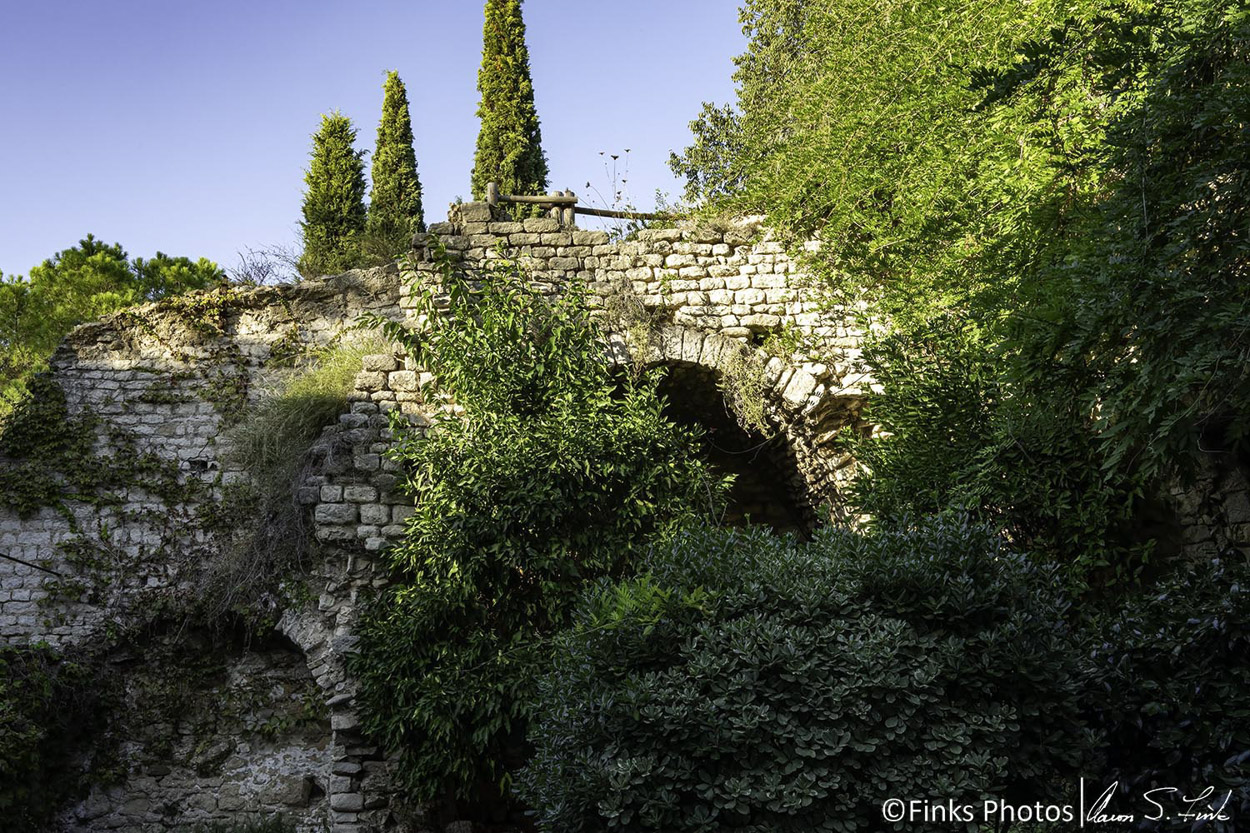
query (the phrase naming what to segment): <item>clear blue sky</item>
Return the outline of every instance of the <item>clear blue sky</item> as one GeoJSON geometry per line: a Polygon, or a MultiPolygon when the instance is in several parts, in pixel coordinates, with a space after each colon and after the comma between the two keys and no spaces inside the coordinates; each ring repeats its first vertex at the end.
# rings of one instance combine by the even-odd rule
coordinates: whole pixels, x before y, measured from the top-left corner
{"type": "MultiPolygon", "coordinates": [[[[408,87],[427,222],[441,221],[454,197],[469,198],[469,176],[478,125],[476,79],[481,47],[482,0],[78,0],[0,1],[0,271],[18,275],[89,233],[146,258],[156,252],[210,258],[229,268],[243,248],[297,243],[300,206],[311,136],[322,113],[338,108],[357,124],[359,148],[373,148],[386,70],[397,69],[408,87]]],[[[524,8],[539,115],[554,188],[569,188],[583,196],[588,179],[610,200],[610,180],[599,152],[630,152],[628,187],[638,208],[650,208],[656,188],[678,197],[681,188],[666,167],[668,153],[689,144],[688,124],[704,100],[732,101],[732,57],[745,49],[734,0],[528,0],[524,8]]]]}

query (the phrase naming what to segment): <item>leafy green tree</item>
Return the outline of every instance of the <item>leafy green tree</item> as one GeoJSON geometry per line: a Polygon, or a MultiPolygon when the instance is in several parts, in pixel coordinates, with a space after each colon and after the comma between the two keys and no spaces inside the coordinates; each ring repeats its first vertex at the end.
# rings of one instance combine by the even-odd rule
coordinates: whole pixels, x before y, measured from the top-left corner
{"type": "Polygon", "coordinates": [[[134,304],[159,300],[189,290],[206,288],[226,279],[219,266],[203,258],[195,261],[158,252],[152,259],[130,258],[119,244],[106,245],[89,234],[78,246],[62,251],[31,270],[28,278],[0,276],[0,397],[6,410],[20,397],[28,376],[42,368],[57,345],[73,327],[134,304]]]}
{"type": "Polygon", "coordinates": [[[859,0],[746,0],[741,17],[752,42],[737,64],[738,100],[728,108],[709,107],[695,124],[695,144],[672,162],[709,209],[765,213],[791,240],[819,238],[823,245],[808,262],[836,298],[868,301],[878,328],[864,356],[887,390],[870,405],[870,416],[889,430],[857,450],[873,466],[857,493],[884,520],[957,506],[997,520],[1038,556],[1070,560],[1075,583],[1137,575],[1154,544],[1148,527],[1169,477],[1183,472],[1201,448],[1213,451],[1221,465],[1244,460],[1250,429],[1250,293],[1246,293],[1247,139],[1233,116],[1247,109],[1246,13],[1230,0],[1080,0],[1027,6],[988,0],[954,10],[938,2],[868,4],[859,0]]]}
{"type": "Polygon", "coordinates": [[[302,228],[304,248],[299,264],[300,272],[307,277],[337,272],[358,266],[361,260],[360,237],[366,226],[364,152],[353,148],[357,132],[349,119],[337,112],[322,116],[321,128],[314,136],[310,167],[305,178],[307,188],[304,199],[302,228]]]}
{"type": "Polygon", "coordinates": [[[541,193],[546,190],[548,174],[547,160],[541,146],[541,132],[536,111],[520,0],[486,0],[483,57],[478,79],[478,89],[481,94],[478,115],[481,121],[472,174],[472,194],[477,200],[485,199],[487,183],[496,181],[504,194],[524,194],[541,193]]]}
{"type": "Polygon", "coordinates": [[[533,680],[548,658],[547,637],[565,624],[583,586],[599,577],[623,575],[656,536],[723,501],[723,487],[698,455],[696,436],[665,418],[653,381],[632,382],[612,373],[601,335],[576,287],[555,301],[532,289],[526,276],[507,265],[470,278],[446,271],[442,288],[413,283],[431,328],[413,335],[391,326],[388,335],[404,340],[464,409],[463,418],[441,418],[432,432],[404,434],[394,455],[406,472],[405,487],[417,500],[403,540],[387,553],[394,580],[364,617],[354,673],[359,677],[365,729],[396,757],[399,777],[414,799],[489,796],[524,760],[523,730],[532,707],[533,680]]]}
{"type": "Polygon", "coordinates": [[[407,247],[412,231],[424,231],[421,187],[418,175],[408,100],[405,87],[397,72],[390,71],[385,82],[382,118],[379,124],[371,171],[372,185],[367,223],[367,239],[381,257],[388,260],[407,247]]]}

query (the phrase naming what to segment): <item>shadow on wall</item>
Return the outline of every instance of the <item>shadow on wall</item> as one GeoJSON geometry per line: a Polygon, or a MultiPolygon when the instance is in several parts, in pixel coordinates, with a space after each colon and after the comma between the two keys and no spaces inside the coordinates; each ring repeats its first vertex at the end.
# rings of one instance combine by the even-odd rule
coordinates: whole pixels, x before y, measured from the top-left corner
{"type": "Polygon", "coordinates": [[[694,366],[676,366],[667,368],[667,376],[658,389],[667,401],[665,413],[679,424],[699,426],[703,431],[705,452],[716,471],[736,476],[722,523],[727,526],[764,525],[779,534],[796,533],[806,538],[816,527],[816,516],[809,503],[800,473],[782,436],[766,437],[757,431],[743,429],[732,414],[718,386],[718,374],[715,370],[694,366]]]}

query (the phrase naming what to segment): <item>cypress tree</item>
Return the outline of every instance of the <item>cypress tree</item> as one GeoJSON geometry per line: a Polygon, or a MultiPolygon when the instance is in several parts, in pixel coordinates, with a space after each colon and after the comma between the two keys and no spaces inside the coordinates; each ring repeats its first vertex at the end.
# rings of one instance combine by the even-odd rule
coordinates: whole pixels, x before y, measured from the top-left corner
{"type": "Polygon", "coordinates": [[[349,119],[336,111],[323,117],[320,130],[314,135],[310,166],[305,178],[307,188],[304,199],[302,229],[305,250],[298,264],[304,276],[333,273],[360,265],[360,237],[366,222],[363,152],[354,148],[356,132],[349,119]]]}
{"type": "Polygon", "coordinates": [[[385,82],[383,106],[371,168],[372,182],[367,228],[370,241],[391,248],[386,253],[388,258],[406,246],[408,236],[414,231],[423,231],[422,196],[413,144],[414,140],[406,89],[397,72],[390,71],[385,82]]]}
{"type": "Polygon", "coordinates": [[[544,192],[547,186],[547,162],[541,147],[541,135],[536,111],[520,0],[486,0],[483,57],[478,83],[481,100],[478,111],[481,122],[472,175],[472,194],[478,201],[485,197],[487,182],[499,182],[501,192],[507,194],[528,194],[544,192]]]}

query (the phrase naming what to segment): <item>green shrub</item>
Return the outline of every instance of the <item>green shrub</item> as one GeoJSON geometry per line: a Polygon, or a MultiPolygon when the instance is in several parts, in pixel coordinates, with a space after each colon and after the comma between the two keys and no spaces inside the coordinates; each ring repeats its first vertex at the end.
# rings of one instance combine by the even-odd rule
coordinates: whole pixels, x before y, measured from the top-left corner
{"type": "Polygon", "coordinates": [[[416,800],[488,793],[524,759],[523,731],[533,704],[533,676],[546,664],[547,636],[562,626],[585,581],[624,573],[656,534],[716,505],[724,490],[697,455],[696,436],[664,418],[654,379],[617,379],[579,287],[555,298],[544,296],[512,264],[498,264],[471,282],[446,265],[442,287],[414,287],[429,328],[414,335],[395,330],[464,410],[463,418],[444,417],[428,435],[406,433],[392,456],[404,466],[406,489],[418,499],[403,540],[387,553],[394,580],[364,617],[353,671],[358,676],[365,730],[396,757],[399,780],[416,800]]]}
{"type": "Polygon", "coordinates": [[[850,452],[863,466],[850,491],[851,500],[878,524],[890,527],[910,517],[962,511],[1006,531],[1019,548],[1059,566],[1065,583],[1075,592],[1138,578],[1151,554],[1141,523],[1132,522],[1144,509],[1145,484],[1109,469],[1088,409],[1079,403],[1080,376],[1039,357],[1031,384],[1004,377],[1002,349],[985,327],[965,317],[947,315],[867,340],[863,356],[880,388],[863,415],[879,428],[869,437],[848,434],[850,452]]]}
{"type": "Polygon", "coordinates": [[[864,535],[841,529],[822,529],[811,543],[777,539],[757,530],[687,530],[656,551],[644,576],[597,589],[556,644],[555,669],[542,680],[530,739],[536,748],[530,767],[519,774],[520,795],[537,809],[541,828],[548,831],[793,831],[882,829],[881,800],[899,796],[937,796],[974,801],[984,796],[1035,801],[1047,797],[1052,776],[1076,770],[1085,741],[1078,717],[1078,656],[1064,622],[1067,606],[1055,589],[1054,572],[1035,567],[979,527],[936,521],[915,528],[864,535]]]}
{"type": "MultiPolygon", "coordinates": [[[[1095,624],[1096,637],[1086,670],[1086,709],[1091,724],[1099,727],[1099,760],[1090,770],[1104,773],[1105,784],[1118,781],[1126,792],[1139,796],[1150,787],[1214,787],[1217,806],[1227,790],[1233,793],[1227,809],[1237,820],[1250,816],[1250,566],[1241,555],[1234,561],[1187,565],[1159,584],[1129,598],[1116,613],[1095,624]]],[[[1235,824],[1214,830],[1236,830],[1235,824]]]]}

